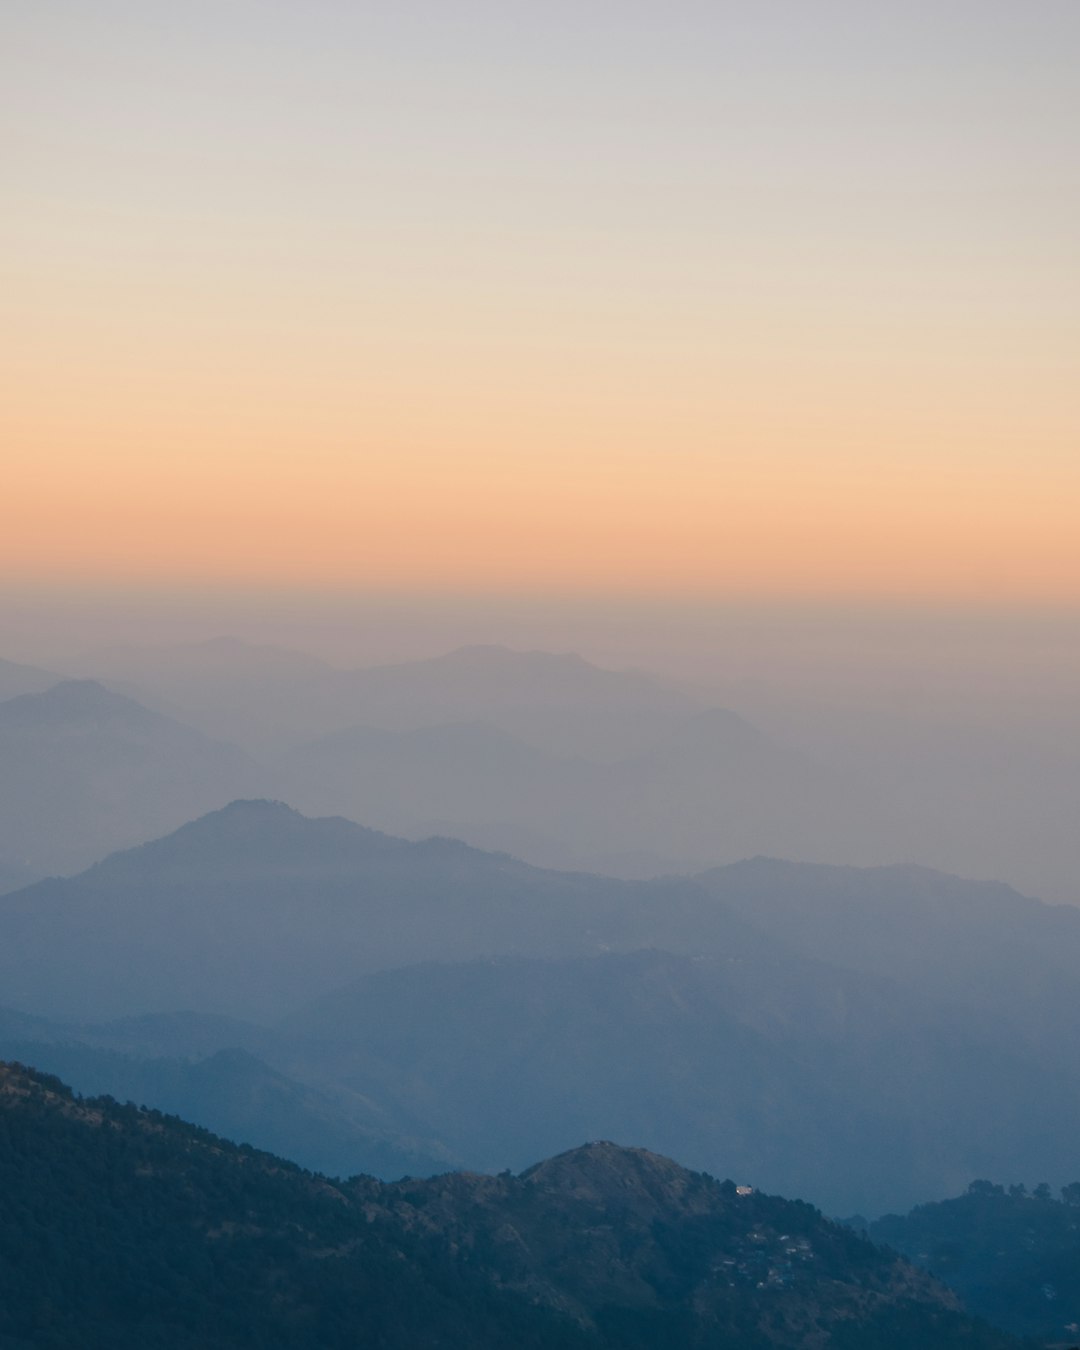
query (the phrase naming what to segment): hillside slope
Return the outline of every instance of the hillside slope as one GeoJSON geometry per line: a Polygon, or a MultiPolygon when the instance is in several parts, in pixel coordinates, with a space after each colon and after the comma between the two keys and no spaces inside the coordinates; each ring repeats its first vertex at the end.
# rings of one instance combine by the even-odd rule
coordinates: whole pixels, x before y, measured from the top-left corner
{"type": "Polygon", "coordinates": [[[750,1195],[641,1151],[594,1144],[541,1164],[517,1178],[461,1175],[386,1185],[361,1177],[337,1186],[268,1155],[236,1148],[177,1120],[104,1099],[77,1100],[58,1082],[6,1064],[0,1078],[0,1345],[88,1350],[265,1350],[378,1346],[386,1350],[489,1350],[498,1345],[551,1350],[658,1350],[666,1346],[862,1350],[1006,1350],[1009,1340],[965,1318],[952,1295],[916,1269],[797,1202],[750,1195]]]}
{"type": "Polygon", "coordinates": [[[1045,1183],[1030,1191],[1023,1185],[1002,1186],[983,1179],[972,1183],[965,1194],[942,1202],[920,1205],[905,1216],[887,1215],[868,1226],[873,1240],[885,1243],[945,1281],[962,1295],[969,1307],[1014,1333],[1052,1342],[1080,1342],[1080,1182],[1065,1185],[1057,1199],[1045,1183]]]}
{"type": "Polygon", "coordinates": [[[242,751],[89,680],[66,680],[42,692],[26,693],[0,702],[0,857],[39,875],[71,872],[87,866],[113,849],[129,847],[241,795],[265,789],[266,773],[242,751]]]}

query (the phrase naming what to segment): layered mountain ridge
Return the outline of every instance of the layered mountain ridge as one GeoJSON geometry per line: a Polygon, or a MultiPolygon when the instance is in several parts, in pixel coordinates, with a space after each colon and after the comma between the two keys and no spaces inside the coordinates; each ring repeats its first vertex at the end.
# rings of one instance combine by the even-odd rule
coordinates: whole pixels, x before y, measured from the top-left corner
{"type": "Polygon", "coordinates": [[[69,879],[43,882],[0,899],[0,971],[8,1005],[45,1022],[0,1021],[0,1050],[67,1073],[79,1089],[161,1100],[228,1134],[286,1151],[325,1170],[428,1170],[438,1159],[482,1169],[520,1168],[583,1137],[628,1137],[708,1171],[725,1159],[766,1188],[805,1195],[837,1212],[880,1211],[955,1192],[979,1175],[1036,1170],[1061,1185],[1075,1172],[1069,1122],[1080,1110],[1074,1048],[1080,1035],[1080,914],[1032,902],[1010,890],[910,868],[832,869],[759,859],[694,877],[637,882],[539,869],[450,840],[402,841],[339,819],[309,820],[279,802],[241,801],[69,879]],[[261,1063],[224,1059],[200,1073],[192,1065],[237,1048],[261,1063]],[[260,1120],[251,1094],[275,1105],[260,1120]]]}

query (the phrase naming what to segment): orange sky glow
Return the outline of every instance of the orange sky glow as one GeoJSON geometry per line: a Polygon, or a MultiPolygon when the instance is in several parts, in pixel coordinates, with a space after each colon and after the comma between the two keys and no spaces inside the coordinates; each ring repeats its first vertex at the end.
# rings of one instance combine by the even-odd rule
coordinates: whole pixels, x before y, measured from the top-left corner
{"type": "Polygon", "coordinates": [[[880,29],[837,0],[823,3],[813,25],[792,6],[782,26],[741,6],[691,6],[673,28],[647,5],[631,5],[616,44],[598,10],[565,51],[571,7],[508,23],[490,5],[465,4],[466,32],[447,33],[430,4],[403,5],[419,28],[387,18],[364,34],[348,7],[320,2],[315,35],[276,11],[248,42],[256,10],[195,5],[163,27],[164,6],[115,7],[113,27],[48,1],[7,20],[12,124],[5,202],[2,570],[9,583],[298,585],[321,588],[1080,600],[1077,221],[1080,194],[1071,61],[1080,37],[1075,8],[1049,2],[1036,14],[988,0],[974,28],[917,3],[880,29]]]}

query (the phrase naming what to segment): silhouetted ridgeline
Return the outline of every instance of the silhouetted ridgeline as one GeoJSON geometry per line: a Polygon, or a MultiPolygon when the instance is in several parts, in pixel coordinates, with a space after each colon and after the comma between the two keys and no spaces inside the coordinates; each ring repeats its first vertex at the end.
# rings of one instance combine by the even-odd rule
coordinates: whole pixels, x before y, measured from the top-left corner
{"type": "Polygon", "coordinates": [[[6,1064],[0,1075],[0,1346],[90,1350],[298,1350],[377,1346],[387,1350],[531,1350],[659,1350],[663,1347],[815,1350],[1005,1350],[1013,1342],[964,1316],[952,1294],[913,1267],[798,1202],[747,1194],[643,1151],[596,1143],[542,1163],[518,1177],[459,1174],[387,1185],[362,1177],[336,1184],[263,1153],[237,1148],[181,1121],[105,1099],[76,1100],[58,1081],[6,1064]]]}

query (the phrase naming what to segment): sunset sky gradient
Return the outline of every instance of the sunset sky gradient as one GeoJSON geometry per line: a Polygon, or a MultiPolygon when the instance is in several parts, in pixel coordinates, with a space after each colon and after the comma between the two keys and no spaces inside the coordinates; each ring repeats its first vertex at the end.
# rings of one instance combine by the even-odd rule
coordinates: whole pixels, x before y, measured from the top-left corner
{"type": "Polygon", "coordinates": [[[1080,265],[1080,5],[1074,0],[750,0],[677,3],[278,0],[15,0],[2,17],[4,479],[0,567],[10,585],[292,586],[322,590],[993,599],[1080,602],[1080,265]]]}

